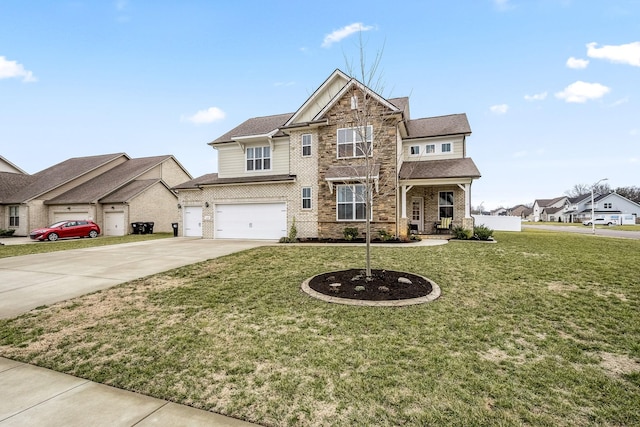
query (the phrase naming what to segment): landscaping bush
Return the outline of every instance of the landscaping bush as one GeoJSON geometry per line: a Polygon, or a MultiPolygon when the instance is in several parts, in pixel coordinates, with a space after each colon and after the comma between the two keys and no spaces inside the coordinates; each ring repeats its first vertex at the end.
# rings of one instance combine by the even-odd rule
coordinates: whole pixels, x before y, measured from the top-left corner
{"type": "Polygon", "coordinates": [[[480,240],[486,241],[491,239],[493,234],[493,230],[483,225],[479,225],[479,226],[474,227],[474,237],[475,237],[480,240]]]}
{"type": "Polygon", "coordinates": [[[0,229],[0,237],[9,237],[13,235],[15,231],[15,229],[8,230],[2,229],[0,229]]]}
{"type": "Polygon", "coordinates": [[[357,228],[353,227],[345,227],[343,233],[345,240],[349,240],[347,241],[353,240],[358,237],[359,232],[357,228]]]}
{"type": "Polygon", "coordinates": [[[380,238],[380,239],[383,243],[384,242],[388,241],[394,238],[394,236],[384,229],[382,229],[378,231],[380,238]]]}
{"type": "Polygon", "coordinates": [[[467,240],[471,238],[473,234],[472,231],[461,226],[457,226],[452,228],[452,235],[453,233],[455,239],[462,240],[467,240]]]}

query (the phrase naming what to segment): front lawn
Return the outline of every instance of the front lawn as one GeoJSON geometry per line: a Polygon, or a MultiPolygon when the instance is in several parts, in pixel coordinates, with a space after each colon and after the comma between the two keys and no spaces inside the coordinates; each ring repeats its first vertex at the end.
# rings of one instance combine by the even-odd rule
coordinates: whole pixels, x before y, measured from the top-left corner
{"type": "Polygon", "coordinates": [[[373,267],[408,271],[433,279],[442,289],[442,298],[429,304],[399,308],[381,308],[334,305],[310,298],[298,289],[305,278],[325,271],[359,267],[364,259],[364,248],[287,245],[260,248],[170,271],[26,314],[16,319],[0,321],[0,354],[77,376],[266,425],[281,426],[457,425],[612,426],[640,425],[640,241],[550,232],[495,233],[498,244],[468,243],[429,247],[372,247],[373,267]]]}

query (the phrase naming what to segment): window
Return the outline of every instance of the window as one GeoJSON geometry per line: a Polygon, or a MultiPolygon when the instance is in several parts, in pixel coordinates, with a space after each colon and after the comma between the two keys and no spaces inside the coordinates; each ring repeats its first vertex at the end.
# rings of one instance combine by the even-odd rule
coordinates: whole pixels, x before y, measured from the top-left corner
{"type": "Polygon", "coordinates": [[[271,170],[270,160],[271,162],[270,153],[270,148],[268,145],[263,147],[250,147],[246,149],[246,167],[247,171],[260,170],[271,170]]]}
{"type": "Polygon", "coordinates": [[[303,187],[302,190],[302,209],[311,209],[312,205],[311,196],[311,187],[303,187]]]}
{"type": "Polygon", "coordinates": [[[433,144],[429,144],[425,146],[425,153],[427,154],[431,154],[435,153],[435,145],[433,144]]]}
{"type": "Polygon", "coordinates": [[[415,156],[420,154],[420,146],[411,146],[410,149],[410,155],[415,156]]]}
{"type": "Polygon", "coordinates": [[[612,207],[612,203],[604,203],[604,208],[607,209],[611,209],[612,207]]]}
{"type": "Polygon", "coordinates": [[[439,193],[439,219],[446,218],[453,218],[454,202],[454,193],[451,191],[444,191],[439,193]]]}
{"type": "Polygon", "coordinates": [[[366,220],[365,186],[361,184],[355,184],[353,185],[341,185],[337,186],[337,219],[340,221],[345,221],[366,220]]]}
{"type": "Polygon", "coordinates": [[[305,157],[311,156],[311,152],[312,136],[311,134],[303,134],[302,137],[302,156],[305,157]]]}
{"type": "Polygon", "coordinates": [[[372,125],[354,128],[342,128],[337,130],[337,140],[338,158],[359,157],[365,157],[365,154],[371,154],[371,147],[373,132],[372,125]]]}
{"type": "Polygon", "coordinates": [[[443,143],[441,146],[441,152],[445,153],[446,152],[451,152],[451,143],[443,143]]]}
{"type": "Polygon", "coordinates": [[[357,109],[358,107],[358,100],[357,95],[352,95],[351,98],[351,109],[357,109]]]}
{"type": "Polygon", "coordinates": [[[14,227],[18,227],[19,225],[19,206],[10,206],[9,209],[9,226],[14,227]]]}

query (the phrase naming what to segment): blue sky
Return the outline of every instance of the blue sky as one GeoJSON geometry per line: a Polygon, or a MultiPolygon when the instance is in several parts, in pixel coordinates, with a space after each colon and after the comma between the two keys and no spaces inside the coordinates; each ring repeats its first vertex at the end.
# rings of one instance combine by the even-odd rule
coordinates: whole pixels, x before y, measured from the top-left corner
{"type": "Polygon", "coordinates": [[[558,196],[577,184],[591,184],[606,177],[612,187],[640,185],[640,1],[551,0],[385,1],[199,1],[127,0],[111,1],[1,0],[0,5],[0,154],[31,174],[71,157],[125,152],[134,157],[173,154],[194,177],[217,171],[216,152],[206,144],[250,117],[294,112],[336,67],[348,72],[346,62],[359,60],[358,33],[362,34],[369,60],[382,51],[379,76],[384,85],[383,97],[411,96],[411,118],[467,113],[473,132],[466,147],[483,175],[472,187],[472,203],[489,209],[558,196]]]}

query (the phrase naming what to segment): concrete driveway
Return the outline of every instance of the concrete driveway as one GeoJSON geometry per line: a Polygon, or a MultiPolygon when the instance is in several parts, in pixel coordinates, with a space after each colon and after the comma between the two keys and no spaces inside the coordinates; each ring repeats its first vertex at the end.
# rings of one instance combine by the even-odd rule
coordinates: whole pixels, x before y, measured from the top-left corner
{"type": "Polygon", "coordinates": [[[215,240],[195,238],[168,238],[163,239],[116,245],[72,250],[5,258],[0,260],[0,318],[11,318],[43,305],[47,305],[103,289],[138,278],[186,265],[222,256],[243,250],[275,243],[271,241],[257,241],[215,240]]]}

